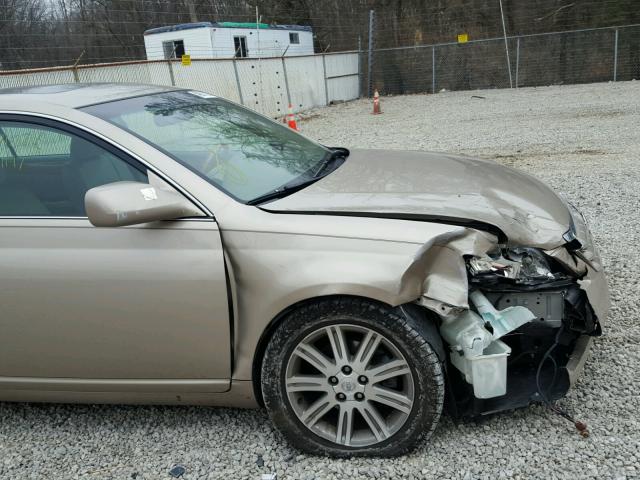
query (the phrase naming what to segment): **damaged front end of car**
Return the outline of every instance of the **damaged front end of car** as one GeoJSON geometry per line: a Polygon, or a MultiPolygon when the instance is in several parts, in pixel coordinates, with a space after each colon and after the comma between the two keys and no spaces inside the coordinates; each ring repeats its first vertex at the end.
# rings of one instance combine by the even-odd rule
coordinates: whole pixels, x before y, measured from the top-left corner
{"type": "Polygon", "coordinates": [[[564,396],[581,371],[593,338],[601,334],[601,324],[608,310],[608,293],[600,261],[585,224],[581,232],[574,224],[563,245],[551,250],[527,247],[513,247],[497,242],[491,247],[486,246],[487,235],[483,236],[482,241],[459,238],[442,247],[441,254],[446,251],[451,259],[459,254],[458,280],[466,286],[466,304],[457,291],[451,303],[442,300],[454,290],[434,287],[447,276],[452,280],[451,271],[440,278],[427,278],[420,304],[438,314],[439,330],[447,351],[448,385],[448,410],[454,417],[477,416],[524,406],[537,402],[550,403],[564,396]]]}

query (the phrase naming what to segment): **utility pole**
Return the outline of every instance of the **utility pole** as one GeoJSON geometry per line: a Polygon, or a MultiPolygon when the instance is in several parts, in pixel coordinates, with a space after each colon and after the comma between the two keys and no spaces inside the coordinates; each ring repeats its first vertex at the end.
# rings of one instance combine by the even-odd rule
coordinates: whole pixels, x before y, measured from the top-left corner
{"type": "Polygon", "coordinates": [[[619,31],[616,27],[615,31],[614,42],[614,63],[613,82],[617,81],[617,76],[618,54],[618,45],[619,35],[619,31]]]}
{"type": "Polygon", "coordinates": [[[260,20],[259,12],[259,8],[256,4],[255,10],[256,12],[256,41],[257,45],[258,57],[261,58],[262,54],[260,50],[260,30],[259,26],[260,20]]]}
{"type": "Polygon", "coordinates": [[[258,74],[260,94],[260,108],[255,110],[265,112],[264,107],[262,104],[264,101],[264,95],[262,77],[262,71],[261,67],[262,63],[262,54],[260,42],[260,24],[261,18],[259,14],[259,8],[257,4],[255,8],[256,14],[256,37],[258,57],[258,74]]]}
{"type": "Polygon", "coordinates": [[[507,37],[505,19],[503,7],[502,0],[499,0],[500,9],[502,21],[504,39],[505,43],[506,57],[508,69],[508,74],[509,78],[510,88],[513,88],[513,84],[511,71],[511,67],[509,53],[508,41],[507,37]]]}
{"type": "Polygon", "coordinates": [[[367,75],[368,89],[368,97],[371,97],[373,94],[373,81],[372,74],[373,58],[374,36],[375,12],[372,8],[369,12],[369,22],[368,55],[368,71],[367,75]]]}

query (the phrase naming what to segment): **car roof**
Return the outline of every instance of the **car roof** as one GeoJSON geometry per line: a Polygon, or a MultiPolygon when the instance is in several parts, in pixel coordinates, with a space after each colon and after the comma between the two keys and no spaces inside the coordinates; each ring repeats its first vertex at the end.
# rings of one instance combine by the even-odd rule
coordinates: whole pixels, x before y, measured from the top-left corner
{"type": "Polygon", "coordinates": [[[42,104],[48,104],[62,106],[74,109],[90,105],[139,96],[171,91],[182,90],[178,88],[153,85],[118,83],[75,83],[67,84],[21,87],[4,89],[0,89],[0,110],[4,103],[19,103],[27,108],[30,103],[37,104],[42,108],[42,104]]]}

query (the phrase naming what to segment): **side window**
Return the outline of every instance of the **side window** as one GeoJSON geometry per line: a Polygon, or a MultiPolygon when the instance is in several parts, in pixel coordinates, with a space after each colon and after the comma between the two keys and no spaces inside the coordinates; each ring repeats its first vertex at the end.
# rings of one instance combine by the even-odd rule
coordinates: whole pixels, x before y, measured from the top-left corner
{"type": "Polygon", "coordinates": [[[88,190],[97,186],[120,181],[147,182],[147,174],[103,148],[81,137],[65,131],[37,124],[9,121],[0,121],[0,216],[85,216],[84,197],[88,190]]]}

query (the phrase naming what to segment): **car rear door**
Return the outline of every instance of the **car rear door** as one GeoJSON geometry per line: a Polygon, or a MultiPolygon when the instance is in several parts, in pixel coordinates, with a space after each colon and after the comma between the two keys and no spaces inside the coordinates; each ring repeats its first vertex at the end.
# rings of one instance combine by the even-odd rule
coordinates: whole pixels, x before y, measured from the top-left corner
{"type": "Polygon", "coordinates": [[[223,392],[230,386],[230,326],[224,258],[218,227],[214,219],[206,217],[117,228],[95,228],[85,216],[83,199],[87,188],[122,180],[147,181],[147,168],[103,141],[67,125],[43,119],[14,115],[0,115],[0,328],[0,388],[87,389],[157,391],[223,392]]]}

